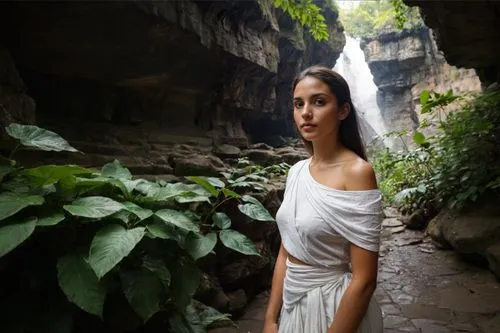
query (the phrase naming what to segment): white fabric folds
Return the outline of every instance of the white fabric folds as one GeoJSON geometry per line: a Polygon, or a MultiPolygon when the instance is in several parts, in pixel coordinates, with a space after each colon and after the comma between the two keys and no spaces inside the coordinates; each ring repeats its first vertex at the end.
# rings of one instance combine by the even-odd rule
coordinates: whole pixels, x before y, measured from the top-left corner
{"type": "MultiPolygon", "coordinates": [[[[367,250],[377,252],[379,245],[382,215],[381,195],[379,190],[357,191],[347,191],[337,190],[318,183],[311,175],[309,169],[310,158],[295,164],[289,171],[284,199],[276,217],[283,245],[289,254],[302,261],[308,265],[298,265],[287,260],[287,269],[284,283],[283,300],[279,328],[279,333],[326,333],[333,320],[340,301],[351,280],[349,252],[349,242],[367,250]]],[[[382,333],[383,329],[381,311],[373,298],[357,333],[382,333]]]]}

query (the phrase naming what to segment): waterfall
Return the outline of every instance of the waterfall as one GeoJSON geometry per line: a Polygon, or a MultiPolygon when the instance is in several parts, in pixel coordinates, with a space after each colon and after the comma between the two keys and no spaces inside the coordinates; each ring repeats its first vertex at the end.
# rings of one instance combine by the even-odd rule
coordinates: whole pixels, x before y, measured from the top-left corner
{"type": "MultiPolygon", "coordinates": [[[[363,118],[371,127],[375,131],[376,135],[382,138],[386,131],[379,107],[376,99],[378,87],[373,83],[373,78],[358,40],[347,36],[346,43],[342,53],[333,69],[343,76],[349,85],[351,92],[351,98],[360,118],[363,118]]],[[[361,129],[363,133],[363,125],[361,129]]]]}

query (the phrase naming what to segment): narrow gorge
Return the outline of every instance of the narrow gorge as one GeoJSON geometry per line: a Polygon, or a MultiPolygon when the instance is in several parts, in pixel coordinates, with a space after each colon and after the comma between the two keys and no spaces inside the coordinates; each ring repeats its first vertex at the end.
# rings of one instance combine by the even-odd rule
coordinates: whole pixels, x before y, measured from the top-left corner
{"type": "Polygon", "coordinates": [[[282,201],[288,167],[309,156],[297,135],[293,114],[291,87],[295,75],[310,65],[323,65],[339,72],[348,81],[359,118],[360,130],[385,199],[378,289],[374,295],[383,307],[385,332],[495,333],[500,325],[498,282],[500,278],[499,142],[500,99],[496,100],[500,78],[500,6],[496,1],[347,1],[319,0],[291,2],[318,5],[327,25],[328,40],[318,41],[309,30],[275,4],[288,2],[269,0],[223,1],[180,0],[176,1],[135,0],[118,2],[56,2],[22,1],[0,2],[0,283],[0,331],[8,333],[123,333],[127,332],[230,333],[260,333],[277,251],[281,242],[274,217],[282,201]],[[132,230],[144,236],[129,251],[118,249],[121,260],[103,277],[95,274],[86,255],[108,222],[118,231],[117,243],[135,239],[118,233],[132,230]],[[42,151],[22,146],[6,128],[12,124],[35,125],[61,135],[77,152],[42,151]],[[458,100],[442,108],[451,119],[472,119],[470,123],[450,125],[431,112],[423,114],[422,91],[445,93],[449,89],[458,100]],[[361,15],[364,21],[383,23],[364,36],[353,36],[346,12],[364,4],[389,8],[390,15],[361,15]],[[118,209],[104,218],[96,217],[108,208],[103,200],[95,216],[68,214],[87,193],[101,199],[109,195],[118,209]],[[394,2],[418,11],[419,25],[396,28],[394,2]],[[73,293],[67,291],[63,264],[81,258],[74,266],[73,293]],[[31,228],[24,243],[21,234],[9,231],[19,215],[31,228]],[[238,233],[231,247],[220,236],[238,233]],[[449,207],[452,201],[467,203],[463,209],[449,207]],[[229,326],[225,313],[239,326],[229,326]],[[28,220],[38,213],[41,223],[28,220]],[[57,205],[57,215],[46,217],[57,205]],[[24,186],[26,178],[37,186],[24,186]],[[30,202],[19,204],[17,195],[30,202]],[[159,292],[165,297],[152,303],[159,292]]]}

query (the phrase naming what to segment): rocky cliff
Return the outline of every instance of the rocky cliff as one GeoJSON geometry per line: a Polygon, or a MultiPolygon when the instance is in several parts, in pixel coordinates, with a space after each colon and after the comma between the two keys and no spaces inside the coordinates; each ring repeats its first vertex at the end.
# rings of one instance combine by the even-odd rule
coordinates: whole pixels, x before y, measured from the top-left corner
{"type": "Polygon", "coordinates": [[[414,30],[399,32],[389,32],[379,35],[376,39],[364,40],[362,44],[366,59],[374,78],[375,84],[379,87],[377,99],[386,128],[391,130],[412,129],[416,128],[421,120],[419,113],[419,94],[424,89],[444,92],[451,88],[455,94],[481,90],[481,84],[473,69],[456,68],[447,64],[446,60],[438,50],[431,31],[426,27],[414,30]]]}
{"type": "Polygon", "coordinates": [[[420,7],[422,16],[427,26],[433,30],[439,48],[444,54],[448,63],[458,67],[475,68],[482,81],[486,84],[500,81],[500,2],[492,0],[472,1],[449,1],[439,0],[435,1],[417,0],[403,0],[406,4],[420,7]]]}
{"type": "Polygon", "coordinates": [[[249,1],[177,1],[155,2],[147,0],[127,2],[77,2],[65,3],[13,2],[0,4],[0,74],[1,122],[6,123],[14,121],[35,123],[58,132],[87,154],[74,161],[87,166],[97,166],[116,157],[138,174],[182,174],[185,170],[182,158],[172,152],[181,144],[194,144],[204,160],[198,162],[218,169],[223,166],[218,158],[209,154],[239,156],[239,149],[257,141],[275,141],[276,137],[294,134],[289,91],[292,77],[307,65],[320,63],[332,67],[346,40],[337,21],[337,10],[321,0],[330,28],[330,41],[320,43],[313,41],[306,32],[273,7],[269,0],[249,1]]]}
{"type": "MultiPolygon", "coordinates": [[[[59,133],[85,154],[54,154],[31,152],[15,155],[21,161],[35,164],[51,162],[74,163],[89,167],[99,167],[116,158],[138,177],[169,180],[188,175],[216,176],[238,157],[246,157],[262,165],[276,164],[284,161],[291,164],[308,156],[299,146],[274,148],[262,143],[284,144],[283,136],[294,135],[290,89],[293,76],[308,65],[322,64],[332,68],[343,47],[345,39],[334,8],[319,0],[330,26],[330,40],[320,43],[313,41],[303,29],[271,6],[271,1],[168,1],[160,2],[138,0],[117,2],[0,2],[0,121],[3,126],[12,122],[33,123],[59,133]]],[[[255,242],[263,257],[249,257],[222,250],[202,265],[206,273],[196,297],[222,311],[237,313],[254,294],[267,287],[272,273],[272,257],[280,244],[275,223],[261,223],[257,229],[244,220],[234,220],[234,227],[255,242]]],[[[276,179],[266,185],[266,190],[255,194],[274,216],[281,202],[285,183],[276,179]]],[[[0,141],[0,154],[10,152],[9,141],[4,135],[0,141]]]]}

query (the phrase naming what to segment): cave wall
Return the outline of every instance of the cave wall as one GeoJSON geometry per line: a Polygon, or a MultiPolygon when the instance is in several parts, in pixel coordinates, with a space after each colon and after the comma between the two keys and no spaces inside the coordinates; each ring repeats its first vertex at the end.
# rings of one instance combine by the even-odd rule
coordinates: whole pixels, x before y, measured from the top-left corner
{"type": "MultiPolygon", "coordinates": [[[[427,27],[417,29],[384,33],[373,39],[366,39],[362,41],[362,48],[378,89],[377,100],[386,127],[389,131],[398,130],[411,130],[416,128],[423,119],[427,119],[432,125],[424,130],[425,134],[433,134],[436,129],[436,121],[420,114],[419,95],[424,90],[430,90],[442,93],[450,89],[456,94],[462,94],[470,92],[477,92],[481,90],[481,82],[473,69],[457,68],[448,64],[442,53],[438,50],[431,31],[427,27]]],[[[400,142],[393,141],[393,148],[400,149],[400,142]]],[[[412,146],[412,139],[408,137],[406,143],[412,146]]],[[[447,111],[453,111],[452,107],[447,111]]]]}
{"type": "Polygon", "coordinates": [[[495,0],[465,1],[450,1],[438,0],[434,1],[418,0],[403,0],[407,5],[420,7],[420,11],[426,25],[433,30],[438,47],[444,54],[446,60],[450,65],[467,68],[474,68],[485,85],[495,82],[500,82],[500,3],[495,0]]]}
{"type": "Polygon", "coordinates": [[[173,153],[182,143],[194,146],[207,156],[227,144],[237,148],[245,148],[253,142],[271,140],[277,136],[295,135],[291,115],[290,88],[293,75],[307,66],[318,63],[333,67],[343,47],[345,39],[334,8],[326,5],[327,1],[319,1],[325,8],[325,15],[330,23],[331,37],[328,42],[314,42],[305,31],[289,28],[295,24],[286,20],[284,14],[274,9],[269,0],[249,1],[179,1],[155,2],[148,0],[138,0],[127,2],[12,2],[0,4],[1,87],[2,123],[7,124],[13,121],[34,123],[57,132],[87,154],[80,156],[61,155],[60,161],[79,163],[86,166],[98,166],[116,157],[142,174],[170,174],[174,168],[173,153]],[[286,43],[293,39],[301,43],[286,43]]]}

